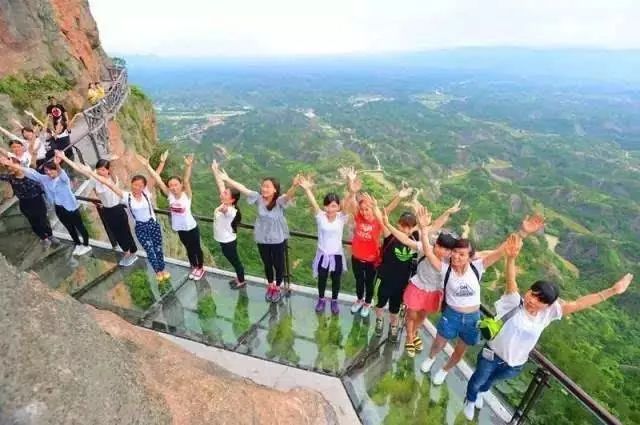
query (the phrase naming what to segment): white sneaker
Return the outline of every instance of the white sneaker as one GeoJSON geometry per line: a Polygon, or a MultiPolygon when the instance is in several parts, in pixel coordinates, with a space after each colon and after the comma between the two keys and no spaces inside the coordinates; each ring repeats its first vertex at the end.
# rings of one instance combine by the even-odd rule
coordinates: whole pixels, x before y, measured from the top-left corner
{"type": "Polygon", "coordinates": [[[475,412],[475,404],[476,403],[465,400],[463,409],[464,415],[468,421],[473,421],[475,412]]]}
{"type": "Polygon", "coordinates": [[[352,305],[351,310],[351,312],[354,314],[358,312],[362,307],[364,303],[362,300],[358,300],[352,305]]]}
{"type": "Polygon", "coordinates": [[[79,256],[84,255],[90,252],[93,249],[89,246],[79,245],[74,249],[73,255],[75,255],[79,256]]]}
{"type": "Polygon", "coordinates": [[[420,368],[422,372],[426,374],[427,373],[430,371],[432,367],[435,362],[435,357],[433,358],[427,357],[425,361],[422,363],[420,368]]]}
{"type": "Polygon", "coordinates": [[[361,309],[360,312],[361,317],[366,318],[369,316],[371,307],[369,304],[364,304],[361,309]]]}
{"type": "Polygon", "coordinates": [[[80,245],[75,245],[74,248],[73,252],[72,250],[72,255],[78,255],[80,245]]]}
{"type": "Polygon", "coordinates": [[[434,385],[441,385],[445,381],[446,377],[449,373],[442,368],[437,371],[438,372],[432,373],[432,381],[434,385]]]}
{"type": "Polygon", "coordinates": [[[486,392],[479,392],[477,395],[477,397],[475,403],[475,408],[480,409],[482,409],[484,405],[484,397],[486,394],[486,392]]]}

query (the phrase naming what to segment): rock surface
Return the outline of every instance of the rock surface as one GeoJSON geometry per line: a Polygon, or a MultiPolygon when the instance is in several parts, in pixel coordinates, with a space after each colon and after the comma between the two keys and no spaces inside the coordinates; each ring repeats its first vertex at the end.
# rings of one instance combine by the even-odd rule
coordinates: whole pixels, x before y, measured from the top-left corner
{"type": "Polygon", "coordinates": [[[32,276],[18,273],[0,257],[0,327],[3,331],[0,340],[0,424],[89,424],[93,425],[110,424],[243,424],[337,424],[335,413],[320,395],[311,391],[299,389],[283,392],[260,386],[235,376],[214,364],[198,358],[152,332],[131,325],[111,313],[96,310],[48,288],[32,276]]]}

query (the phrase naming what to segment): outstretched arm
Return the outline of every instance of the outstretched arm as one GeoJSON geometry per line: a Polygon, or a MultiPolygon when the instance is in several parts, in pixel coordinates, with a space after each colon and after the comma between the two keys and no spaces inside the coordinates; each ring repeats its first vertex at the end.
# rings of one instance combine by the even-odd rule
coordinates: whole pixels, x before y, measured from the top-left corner
{"type": "Polygon", "coordinates": [[[304,176],[300,176],[299,182],[299,186],[302,187],[314,211],[314,214],[318,214],[321,210],[314,195],[312,191],[313,183],[310,179],[304,176]]]}
{"type": "Polygon", "coordinates": [[[17,140],[24,144],[25,143],[29,143],[24,139],[14,134],[4,128],[0,126],[0,132],[7,136],[10,140],[17,140]]]}
{"type": "MultiPolygon", "coordinates": [[[[544,226],[544,218],[540,215],[537,214],[525,217],[522,223],[521,228],[518,233],[522,238],[526,238],[528,236],[541,230],[544,226]]],[[[505,242],[482,258],[484,269],[488,268],[501,258],[504,252],[504,248],[505,242]]]]}
{"type": "Polygon", "coordinates": [[[220,175],[220,171],[218,163],[214,160],[211,165],[211,169],[218,188],[219,193],[221,196],[225,189],[225,185],[223,180],[220,175]]]}
{"type": "Polygon", "coordinates": [[[287,202],[288,202],[294,199],[295,195],[295,191],[299,184],[300,175],[296,175],[293,180],[291,186],[284,195],[285,198],[287,202]]]}
{"type": "Polygon", "coordinates": [[[518,287],[516,279],[516,259],[522,247],[522,240],[518,234],[512,234],[507,239],[504,250],[506,258],[506,281],[505,294],[518,293],[518,287]]]}
{"type": "Polygon", "coordinates": [[[356,194],[361,190],[362,184],[361,180],[357,177],[357,173],[353,167],[348,167],[344,169],[341,169],[346,178],[347,182],[347,193],[343,204],[343,208],[346,212],[352,216],[355,216],[357,209],[357,205],[356,194]]]}
{"type": "Polygon", "coordinates": [[[438,230],[445,226],[448,221],[452,215],[460,211],[461,200],[458,200],[453,206],[448,209],[432,223],[431,228],[433,230],[438,230]]]}
{"type": "Polygon", "coordinates": [[[220,168],[219,173],[221,180],[231,187],[235,188],[236,189],[241,192],[245,196],[251,193],[252,191],[242,184],[234,180],[229,177],[225,170],[221,169],[220,168]]]}
{"type": "Polygon", "coordinates": [[[410,196],[413,190],[412,188],[407,186],[403,183],[401,188],[390,202],[384,209],[387,214],[391,214],[397,207],[402,199],[404,199],[410,196]]]}
{"type": "Polygon", "coordinates": [[[183,177],[183,184],[184,190],[189,198],[192,199],[191,177],[192,171],[192,167],[194,158],[194,154],[190,154],[184,157],[185,166],[183,177]]]}
{"type": "Polygon", "coordinates": [[[158,165],[155,170],[155,172],[159,175],[161,175],[163,171],[166,164],[166,161],[168,157],[169,152],[170,151],[166,150],[161,154],[160,159],[158,165]]]}
{"type": "Polygon", "coordinates": [[[382,213],[382,220],[383,226],[387,229],[388,233],[393,235],[396,239],[406,246],[413,248],[416,246],[416,241],[412,239],[407,235],[403,232],[396,228],[391,224],[390,224],[387,212],[383,208],[382,213]]]}
{"type": "Polygon", "coordinates": [[[613,296],[622,294],[626,291],[634,277],[633,275],[628,273],[610,287],[610,288],[581,297],[576,300],[562,303],[562,312],[565,316],[585,309],[594,306],[603,302],[607,299],[613,296]]]}
{"type": "Polygon", "coordinates": [[[31,112],[26,110],[24,110],[24,113],[30,117],[40,125],[43,129],[46,128],[46,125],[40,120],[31,112]]]}
{"type": "Polygon", "coordinates": [[[143,155],[136,154],[137,159],[143,164],[149,173],[154,179],[158,185],[158,186],[165,196],[168,196],[169,191],[166,185],[162,180],[161,176],[151,167],[147,158],[142,156],[143,155]]]}

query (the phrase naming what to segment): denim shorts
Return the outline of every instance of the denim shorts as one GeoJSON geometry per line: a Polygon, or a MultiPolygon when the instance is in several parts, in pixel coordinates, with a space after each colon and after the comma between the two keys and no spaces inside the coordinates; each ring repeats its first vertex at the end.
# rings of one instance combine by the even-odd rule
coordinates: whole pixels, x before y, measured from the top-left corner
{"type": "Polygon", "coordinates": [[[458,337],[466,344],[470,346],[475,345],[480,341],[480,332],[477,327],[477,323],[481,317],[480,311],[469,313],[464,313],[458,312],[447,306],[444,311],[437,325],[437,331],[439,335],[448,340],[458,337]]]}

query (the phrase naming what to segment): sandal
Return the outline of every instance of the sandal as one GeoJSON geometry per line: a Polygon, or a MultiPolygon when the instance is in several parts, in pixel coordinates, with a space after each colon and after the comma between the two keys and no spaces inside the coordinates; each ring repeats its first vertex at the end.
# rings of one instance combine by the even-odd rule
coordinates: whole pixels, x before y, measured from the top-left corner
{"type": "Polygon", "coordinates": [[[420,336],[416,336],[413,341],[413,343],[417,352],[422,352],[423,350],[423,342],[420,336]]]}
{"type": "Polygon", "coordinates": [[[412,343],[406,343],[405,345],[405,349],[408,356],[408,357],[413,358],[415,357],[416,353],[416,348],[414,344],[412,343]]]}
{"type": "Polygon", "coordinates": [[[238,289],[244,288],[246,285],[246,281],[241,282],[233,281],[231,283],[230,281],[231,288],[235,290],[238,289]]]}

